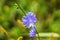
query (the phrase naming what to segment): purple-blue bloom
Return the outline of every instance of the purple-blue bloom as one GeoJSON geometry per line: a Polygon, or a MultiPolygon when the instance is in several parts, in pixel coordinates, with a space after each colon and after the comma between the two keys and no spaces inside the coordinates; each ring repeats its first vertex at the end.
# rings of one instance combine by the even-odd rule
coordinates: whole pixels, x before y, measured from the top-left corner
{"type": "Polygon", "coordinates": [[[34,26],[30,31],[29,36],[32,37],[36,36],[36,30],[34,26]]]}
{"type": "Polygon", "coordinates": [[[31,12],[28,12],[24,17],[23,15],[22,21],[23,19],[23,24],[28,28],[32,27],[32,29],[30,31],[29,36],[32,37],[36,36],[36,29],[34,23],[35,21],[36,23],[36,19],[37,20],[35,15],[31,12]]]}
{"type": "Polygon", "coordinates": [[[24,17],[23,15],[22,21],[23,19],[23,24],[26,25],[27,28],[30,28],[34,23],[35,21],[36,23],[36,17],[32,12],[28,12],[24,17]]]}

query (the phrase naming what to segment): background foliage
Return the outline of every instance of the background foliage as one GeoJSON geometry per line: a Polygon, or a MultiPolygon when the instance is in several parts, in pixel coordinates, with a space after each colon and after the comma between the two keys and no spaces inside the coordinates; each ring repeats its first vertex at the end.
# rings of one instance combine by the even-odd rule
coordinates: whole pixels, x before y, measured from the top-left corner
{"type": "MultiPolygon", "coordinates": [[[[44,33],[46,32],[49,33],[49,32],[57,33],[60,34],[60,0],[0,0],[0,40],[17,40],[18,39],[18,37],[22,36],[23,37],[23,40],[29,40],[30,39],[27,34],[28,34],[29,31],[30,30],[25,28],[25,26],[22,24],[22,18],[24,16],[24,11],[25,13],[30,12],[30,11],[36,14],[36,17],[37,17],[37,22],[35,23],[36,24],[36,28],[39,33],[44,32],[44,33]],[[22,7],[20,8],[20,7],[22,7]],[[22,8],[22,9],[21,9],[22,8]]],[[[60,40],[60,38],[54,40],[60,40]]],[[[48,40],[47,38],[46,40],[48,40]]],[[[41,39],[44,40],[44,39],[41,39]]]]}

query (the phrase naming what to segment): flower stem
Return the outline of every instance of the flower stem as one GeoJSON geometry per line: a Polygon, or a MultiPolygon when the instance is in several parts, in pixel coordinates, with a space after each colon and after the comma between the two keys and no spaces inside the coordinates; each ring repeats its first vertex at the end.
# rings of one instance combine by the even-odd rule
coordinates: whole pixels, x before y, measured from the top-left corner
{"type": "MultiPolygon", "coordinates": [[[[39,36],[39,32],[38,34],[37,29],[36,31],[38,36],[38,39],[40,40],[39,36]]],[[[35,29],[36,29],[36,28],[35,27],[35,29]]]]}
{"type": "Polygon", "coordinates": [[[26,10],[25,12],[21,5],[20,6],[18,2],[16,2],[16,3],[18,7],[19,9],[20,7],[20,11],[21,9],[25,16],[26,12],[26,10]]]}

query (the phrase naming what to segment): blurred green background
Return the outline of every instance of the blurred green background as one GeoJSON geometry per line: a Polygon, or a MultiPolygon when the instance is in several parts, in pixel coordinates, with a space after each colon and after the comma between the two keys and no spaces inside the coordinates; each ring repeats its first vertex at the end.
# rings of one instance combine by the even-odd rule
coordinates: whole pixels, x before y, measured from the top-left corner
{"type": "MultiPolygon", "coordinates": [[[[26,29],[25,26],[22,24],[22,18],[24,16],[24,11],[25,13],[30,12],[30,11],[33,12],[36,15],[36,18],[37,18],[37,22],[35,23],[36,24],[36,29],[37,29],[38,33],[49,33],[52,32],[52,33],[57,33],[60,34],[60,0],[0,0],[0,40],[22,40],[22,39],[18,39],[20,37],[22,38],[23,37],[23,40],[33,40],[27,35],[29,33],[29,29],[26,29]],[[22,7],[20,8],[20,7],[22,7]],[[22,8],[22,9],[21,8],[22,8]]],[[[41,40],[49,40],[49,39],[41,38],[41,40]]],[[[60,37],[56,39],[54,39],[54,40],[60,40],[60,37]]],[[[53,40],[53,39],[52,40],[53,40]]]]}

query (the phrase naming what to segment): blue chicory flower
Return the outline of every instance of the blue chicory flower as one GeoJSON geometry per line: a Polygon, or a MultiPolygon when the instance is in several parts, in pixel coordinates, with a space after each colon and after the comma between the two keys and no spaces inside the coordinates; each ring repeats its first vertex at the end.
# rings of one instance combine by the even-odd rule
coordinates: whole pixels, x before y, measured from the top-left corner
{"type": "Polygon", "coordinates": [[[23,19],[23,24],[28,28],[32,27],[32,29],[30,31],[29,36],[32,37],[36,36],[36,29],[34,23],[35,21],[36,23],[36,19],[37,20],[35,15],[31,12],[28,12],[24,17],[23,15],[22,21],[23,19]]]}
{"type": "Polygon", "coordinates": [[[23,24],[28,28],[30,28],[34,23],[35,21],[36,23],[36,17],[32,12],[28,12],[24,17],[23,15],[22,21],[23,19],[23,24]]]}

